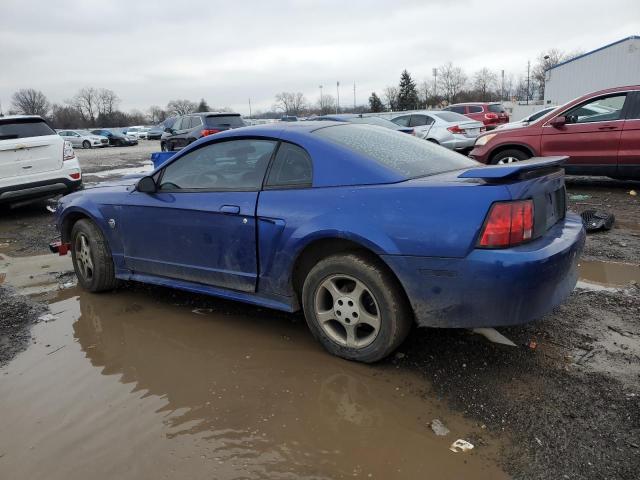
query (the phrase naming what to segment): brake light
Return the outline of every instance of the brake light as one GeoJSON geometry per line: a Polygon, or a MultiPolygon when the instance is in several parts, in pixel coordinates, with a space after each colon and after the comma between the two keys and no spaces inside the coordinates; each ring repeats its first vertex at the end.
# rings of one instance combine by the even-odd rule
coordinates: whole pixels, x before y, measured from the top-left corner
{"type": "Polygon", "coordinates": [[[70,174],[71,179],[75,180],[79,180],[81,177],[81,173],[79,172],[75,172],[70,174]]]}
{"type": "Polygon", "coordinates": [[[453,125],[455,126],[448,127],[447,130],[452,133],[457,134],[462,134],[466,131],[465,130],[460,128],[458,125],[453,125]]]}
{"type": "Polygon", "coordinates": [[[523,243],[532,239],[533,229],[533,200],[521,200],[523,201],[497,202],[492,205],[488,215],[477,246],[484,248],[505,248],[515,246],[523,243]]]}
{"type": "Polygon", "coordinates": [[[67,141],[63,141],[63,161],[71,160],[75,158],[75,156],[73,148],[71,143],[67,141]]]}
{"type": "Polygon", "coordinates": [[[498,119],[498,115],[494,113],[486,113],[484,116],[485,119],[490,120],[494,120],[498,119]]]}
{"type": "Polygon", "coordinates": [[[212,135],[220,132],[222,130],[216,129],[205,129],[201,131],[201,135],[204,136],[212,135]]]}

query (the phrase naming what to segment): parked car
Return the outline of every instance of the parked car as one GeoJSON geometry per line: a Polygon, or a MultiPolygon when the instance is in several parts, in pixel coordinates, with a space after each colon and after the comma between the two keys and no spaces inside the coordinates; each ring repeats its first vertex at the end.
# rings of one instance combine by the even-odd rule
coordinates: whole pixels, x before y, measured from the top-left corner
{"type": "Polygon", "coordinates": [[[295,122],[299,120],[297,116],[287,115],[281,117],[280,121],[287,122],[295,122]]]}
{"type": "Polygon", "coordinates": [[[568,296],[577,282],[577,262],[586,237],[580,217],[566,212],[562,156],[491,168],[426,141],[377,126],[344,122],[298,122],[231,130],[202,138],[178,153],[149,175],[63,197],[55,213],[62,240],[51,245],[53,252],[70,250],[80,286],[93,292],[113,289],[119,280],[132,280],[178,288],[291,312],[302,309],[312,333],[329,352],[353,360],[373,362],[390,354],[404,340],[415,320],[421,326],[470,328],[521,324],[541,317],[568,296]]]}
{"type": "Polygon", "coordinates": [[[315,117],[311,120],[318,121],[335,121],[352,123],[357,124],[362,124],[375,125],[408,134],[414,134],[414,129],[405,126],[401,126],[394,123],[387,119],[375,116],[368,116],[360,114],[338,114],[334,115],[327,115],[315,117]]]}
{"type": "Polygon", "coordinates": [[[162,122],[157,125],[152,126],[147,133],[147,138],[150,140],[160,140],[163,134],[167,128],[171,128],[175,122],[177,117],[169,117],[162,122]]]}
{"type": "Polygon", "coordinates": [[[0,204],[15,203],[37,198],[69,193],[82,187],[81,169],[71,144],[60,136],[40,116],[0,116],[0,204]]]}
{"type": "Polygon", "coordinates": [[[76,147],[81,147],[84,149],[99,147],[107,147],[109,144],[109,139],[104,136],[94,134],[87,130],[61,130],[57,133],[66,140],[76,147]]]}
{"type": "Polygon", "coordinates": [[[552,111],[558,107],[553,106],[551,107],[547,107],[530,114],[521,119],[517,121],[507,123],[499,125],[495,128],[500,130],[504,129],[519,128],[523,126],[526,126],[531,123],[552,111]]]}
{"type": "Polygon", "coordinates": [[[91,133],[98,136],[102,136],[107,138],[109,146],[130,146],[137,145],[138,141],[136,137],[125,135],[119,132],[106,129],[96,129],[91,131],[91,133]]]}
{"type": "Polygon", "coordinates": [[[484,123],[485,127],[489,130],[496,128],[499,124],[509,123],[509,116],[504,107],[501,103],[472,102],[470,103],[462,103],[450,105],[442,110],[446,111],[450,111],[464,115],[470,118],[484,123]]]}
{"type": "Polygon", "coordinates": [[[161,150],[166,151],[172,151],[181,149],[202,137],[218,133],[230,129],[239,128],[245,126],[240,114],[236,113],[203,112],[201,113],[195,113],[179,117],[171,127],[167,127],[165,132],[161,138],[161,150]]]}
{"type": "Polygon", "coordinates": [[[640,85],[603,90],[585,95],[564,105],[522,128],[493,131],[478,137],[471,156],[482,163],[501,164],[524,160],[535,156],[566,155],[570,158],[565,167],[566,173],[581,175],[603,175],[617,178],[640,179],[640,85]]]}
{"type": "Polygon", "coordinates": [[[468,119],[470,118],[463,115],[447,111],[420,111],[393,117],[392,122],[400,126],[413,128],[416,136],[456,151],[467,152],[471,150],[479,134],[485,131],[484,123],[468,119]]]}
{"type": "Polygon", "coordinates": [[[134,137],[138,139],[147,139],[148,132],[150,129],[149,127],[139,126],[135,126],[133,127],[128,127],[122,132],[126,135],[134,137]]]}

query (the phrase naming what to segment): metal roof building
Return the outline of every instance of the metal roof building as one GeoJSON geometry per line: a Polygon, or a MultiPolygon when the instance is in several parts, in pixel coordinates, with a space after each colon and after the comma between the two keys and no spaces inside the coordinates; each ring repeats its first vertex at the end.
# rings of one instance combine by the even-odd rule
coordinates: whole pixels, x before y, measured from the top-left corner
{"type": "Polygon", "coordinates": [[[545,86],[545,104],[562,104],[584,94],[602,89],[620,86],[640,84],[640,36],[631,36],[558,64],[546,71],[545,86]]]}

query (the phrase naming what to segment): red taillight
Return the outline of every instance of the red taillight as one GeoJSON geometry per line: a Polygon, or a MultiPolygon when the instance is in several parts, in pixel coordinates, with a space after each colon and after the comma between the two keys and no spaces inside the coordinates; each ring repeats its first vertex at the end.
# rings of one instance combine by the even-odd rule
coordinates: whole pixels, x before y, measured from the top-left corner
{"type": "Polygon", "coordinates": [[[74,180],[79,180],[81,177],[81,173],[79,172],[75,172],[77,173],[71,173],[69,176],[74,180]]]}
{"type": "Polygon", "coordinates": [[[533,200],[521,200],[523,201],[503,202],[497,202],[493,204],[487,217],[478,245],[479,247],[488,248],[504,248],[514,246],[525,242],[532,239],[533,231],[533,200]]]}
{"type": "Polygon", "coordinates": [[[466,131],[465,130],[460,128],[458,125],[453,125],[455,126],[448,127],[447,130],[452,133],[457,134],[462,134],[466,131]]]}
{"type": "Polygon", "coordinates": [[[498,119],[498,115],[494,113],[486,113],[484,116],[485,119],[490,120],[494,120],[498,119]]]}
{"type": "Polygon", "coordinates": [[[206,136],[215,134],[220,132],[222,130],[216,129],[205,129],[201,131],[202,136],[206,136]]]}

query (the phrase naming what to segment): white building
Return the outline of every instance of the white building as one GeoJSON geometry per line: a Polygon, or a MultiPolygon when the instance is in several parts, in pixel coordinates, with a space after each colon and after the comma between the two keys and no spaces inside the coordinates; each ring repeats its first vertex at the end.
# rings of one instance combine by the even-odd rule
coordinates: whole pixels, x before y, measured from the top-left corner
{"type": "Polygon", "coordinates": [[[631,36],[615,42],[556,65],[546,71],[545,88],[545,104],[560,105],[584,94],[608,88],[630,85],[640,85],[640,36],[631,36]]]}

